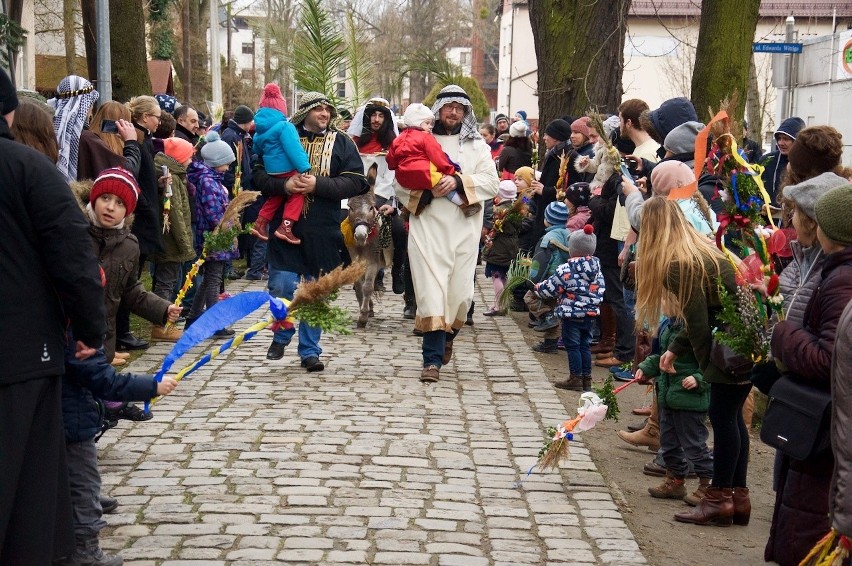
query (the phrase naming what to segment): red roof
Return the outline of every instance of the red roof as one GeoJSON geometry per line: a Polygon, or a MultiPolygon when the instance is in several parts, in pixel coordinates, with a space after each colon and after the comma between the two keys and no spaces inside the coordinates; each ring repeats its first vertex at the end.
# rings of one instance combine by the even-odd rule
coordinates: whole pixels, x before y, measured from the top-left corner
{"type": "Polygon", "coordinates": [[[167,60],[153,60],[147,62],[147,66],[152,88],[152,94],[159,94],[163,93],[167,94],[174,95],[174,88],[171,62],[167,60]]]}

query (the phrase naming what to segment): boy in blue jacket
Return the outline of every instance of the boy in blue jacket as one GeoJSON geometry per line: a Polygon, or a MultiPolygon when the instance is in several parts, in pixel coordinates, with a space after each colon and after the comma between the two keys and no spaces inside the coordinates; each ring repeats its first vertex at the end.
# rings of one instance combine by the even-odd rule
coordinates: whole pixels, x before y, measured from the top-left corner
{"type": "Polygon", "coordinates": [[[599,259],[593,255],[597,242],[592,225],[587,225],[581,230],[576,230],[569,236],[568,245],[571,258],[565,263],[558,267],[555,274],[535,287],[536,294],[543,298],[555,298],[558,302],[555,312],[557,317],[562,320],[562,337],[568,358],[570,376],[567,381],[556,383],[555,387],[577,391],[591,391],[591,369],[592,364],[591,341],[594,319],[599,316],[605,290],[604,280],[599,259]]]}
{"type": "Polygon", "coordinates": [[[174,378],[166,376],[158,383],[152,375],[118,373],[107,361],[102,348],[94,355],[84,360],[78,360],[75,356],[75,342],[69,330],[65,358],[65,370],[62,387],[62,409],[66,441],[67,461],[72,504],[76,547],[73,555],[64,561],[65,565],[85,565],[118,566],[124,562],[121,557],[102,553],[99,544],[99,532],[106,524],[102,519],[102,509],[100,501],[101,480],[97,465],[97,452],[94,439],[100,430],[104,416],[104,408],[98,399],[110,399],[126,401],[143,401],[172,392],[178,384],[174,378]]]}

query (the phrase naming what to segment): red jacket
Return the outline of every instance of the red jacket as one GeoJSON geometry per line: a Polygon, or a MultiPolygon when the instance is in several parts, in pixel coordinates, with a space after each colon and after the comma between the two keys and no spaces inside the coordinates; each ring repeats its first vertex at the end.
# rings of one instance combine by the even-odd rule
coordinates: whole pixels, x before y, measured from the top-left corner
{"type": "Polygon", "coordinates": [[[432,172],[442,175],[453,175],[457,172],[457,168],[447,156],[440,145],[431,134],[417,128],[408,127],[393,141],[386,157],[389,170],[395,170],[397,183],[410,190],[430,190],[434,185],[432,172]]]}

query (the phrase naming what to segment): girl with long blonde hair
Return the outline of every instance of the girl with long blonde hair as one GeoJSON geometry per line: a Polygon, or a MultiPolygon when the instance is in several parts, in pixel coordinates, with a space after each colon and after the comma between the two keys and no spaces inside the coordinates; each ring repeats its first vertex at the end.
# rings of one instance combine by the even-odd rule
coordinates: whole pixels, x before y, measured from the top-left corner
{"type": "Polygon", "coordinates": [[[710,361],[713,328],[718,324],[716,318],[721,306],[719,295],[720,284],[730,294],[735,294],[737,289],[734,268],[712,241],[693,230],[675,201],[656,195],[643,204],[638,248],[636,322],[638,328],[656,328],[662,314],[664,297],[671,296],[669,311],[683,322],[683,328],[660,358],[660,370],[674,374],[674,360],[690,350],[694,352],[706,381],[711,384],[709,415],[714,431],[714,468],[712,482],[701,502],[692,510],[676,514],[675,519],[682,522],[709,525],[748,524],[750,505],[746,484],[749,448],[749,434],[742,417],[742,407],[751,389],[751,382],[744,382],[710,361]]]}

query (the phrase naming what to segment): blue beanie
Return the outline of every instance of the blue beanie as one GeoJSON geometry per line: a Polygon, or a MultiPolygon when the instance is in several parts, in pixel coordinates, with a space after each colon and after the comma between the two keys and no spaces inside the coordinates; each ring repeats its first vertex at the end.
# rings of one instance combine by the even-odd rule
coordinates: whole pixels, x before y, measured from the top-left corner
{"type": "Polygon", "coordinates": [[[516,114],[518,114],[524,122],[525,121],[527,120],[527,112],[524,110],[518,110],[517,109],[516,114]]]}
{"type": "Polygon", "coordinates": [[[549,204],[545,209],[544,218],[551,226],[560,226],[564,227],[566,225],[568,218],[568,211],[565,204],[557,201],[549,204]]]}

